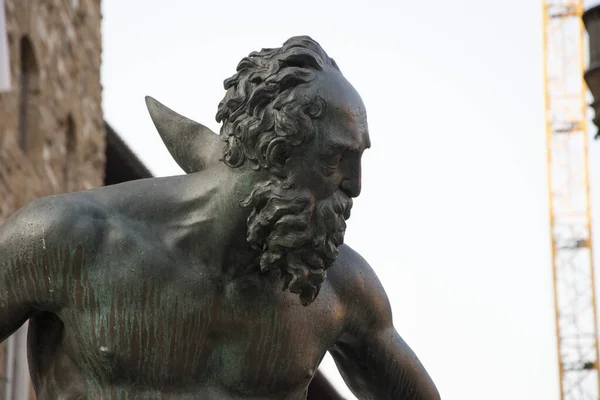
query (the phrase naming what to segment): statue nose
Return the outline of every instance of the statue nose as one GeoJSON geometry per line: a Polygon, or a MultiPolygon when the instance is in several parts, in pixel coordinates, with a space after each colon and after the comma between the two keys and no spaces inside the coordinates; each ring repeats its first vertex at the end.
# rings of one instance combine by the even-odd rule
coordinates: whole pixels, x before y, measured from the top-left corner
{"type": "Polygon", "coordinates": [[[347,179],[342,181],[341,186],[342,191],[350,197],[357,197],[360,195],[361,189],[361,184],[360,179],[356,179],[352,180],[347,179]]]}

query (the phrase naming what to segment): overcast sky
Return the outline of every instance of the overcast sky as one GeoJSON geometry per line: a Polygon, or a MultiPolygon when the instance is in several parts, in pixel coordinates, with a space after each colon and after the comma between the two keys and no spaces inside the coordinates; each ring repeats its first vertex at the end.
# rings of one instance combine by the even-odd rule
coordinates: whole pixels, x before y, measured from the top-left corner
{"type": "MultiPolygon", "coordinates": [[[[413,348],[430,373],[445,400],[557,400],[559,395],[555,338],[547,196],[543,101],[541,1],[507,0],[496,2],[478,0],[378,1],[212,1],[104,0],[102,81],[104,86],[104,113],[109,122],[157,176],[181,174],[160,140],[145,109],[144,95],[149,94],[179,112],[218,131],[215,110],[224,93],[222,81],[232,75],[239,60],[255,49],[280,46],[289,36],[307,34],[318,40],[361,94],[367,107],[373,149],[364,154],[363,194],[356,200],[345,241],[362,254],[376,270],[391,300],[396,329],[413,348]]],[[[321,364],[326,374],[346,397],[352,399],[329,357],[321,364]]],[[[600,188],[600,142],[592,144],[594,188],[600,188]]]]}

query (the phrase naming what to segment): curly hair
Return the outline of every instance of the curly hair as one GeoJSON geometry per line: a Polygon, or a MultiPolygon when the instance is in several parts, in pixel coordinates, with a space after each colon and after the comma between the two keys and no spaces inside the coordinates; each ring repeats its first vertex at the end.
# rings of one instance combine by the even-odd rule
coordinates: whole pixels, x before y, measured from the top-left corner
{"type": "Polygon", "coordinates": [[[306,88],[315,78],[315,73],[330,67],[339,72],[337,64],[325,52],[319,44],[308,36],[299,36],[288,39],[281,48],[267,49],[252,53],[238,64],[236,74],[224,81],[225,97],[219,104],[216,116],[217,122],[223,122],[220,133],[225,143],[223,161],[230,167],[241,167],[247,160],[255,170],[268,167],[267,150],[271,144],[282,142],[285,146],[284,156],[293,148],[309,143],[314,137],[312,120],[320,117],[325,112],[326,102],[319,96],[303,96],[299,94],[299,88],[306,88]]]}

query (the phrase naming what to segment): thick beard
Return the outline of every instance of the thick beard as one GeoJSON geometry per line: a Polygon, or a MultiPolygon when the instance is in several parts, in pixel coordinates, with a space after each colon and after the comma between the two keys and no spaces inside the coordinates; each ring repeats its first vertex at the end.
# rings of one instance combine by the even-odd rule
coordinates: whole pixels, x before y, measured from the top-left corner
{"type": "Polygon", "coordinates": [[[309,190],[293,188],[291,184],[277,180],[257,184],[250,195],[242,203],[242,207],[251,207],[252,211],[247,221],[247,240],[253,247],[262,251],[259,263],[261,272],[279,270],[283,283],[283,289],[299,295],[302,305],[307,306],[315,300],[326,277],[326,271],[335,260],[343,243],[346,226],[345,220],[349,218],[353,200],[338,191],[326,199],[317,201],[309,190]]]}

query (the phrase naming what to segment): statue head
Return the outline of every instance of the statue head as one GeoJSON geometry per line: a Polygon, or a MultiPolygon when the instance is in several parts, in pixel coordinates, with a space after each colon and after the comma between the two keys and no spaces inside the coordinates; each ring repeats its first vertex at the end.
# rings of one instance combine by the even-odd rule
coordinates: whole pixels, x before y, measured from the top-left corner
{"type": "Polygon", "coordinates": [[[359,95],[342,74],[334,60],[329,57],[317,42],[306,36],[290,38],[281,48],[253,52],[239,63],[236,74],[225,81],[226,95],[219,105],[216,119],[222,123],[221,138],[225,142],[223,162],[232,168],[246,168],[249,173],[266,172],[267,178],[256,184],[241,205],[253,209],[248,219],[247,241],[261,251],[260,266],[261,271],[278,270],[281,274],[284,288],[299,295],[302,303],[307,305],[314,301],[326,276],[326,271],[336,258],[343,239],[346,226],[345,221],[349,217],[353,198],[361,193],[361,157],[364,150],[370,146],[365,108],[359,95]]]}

